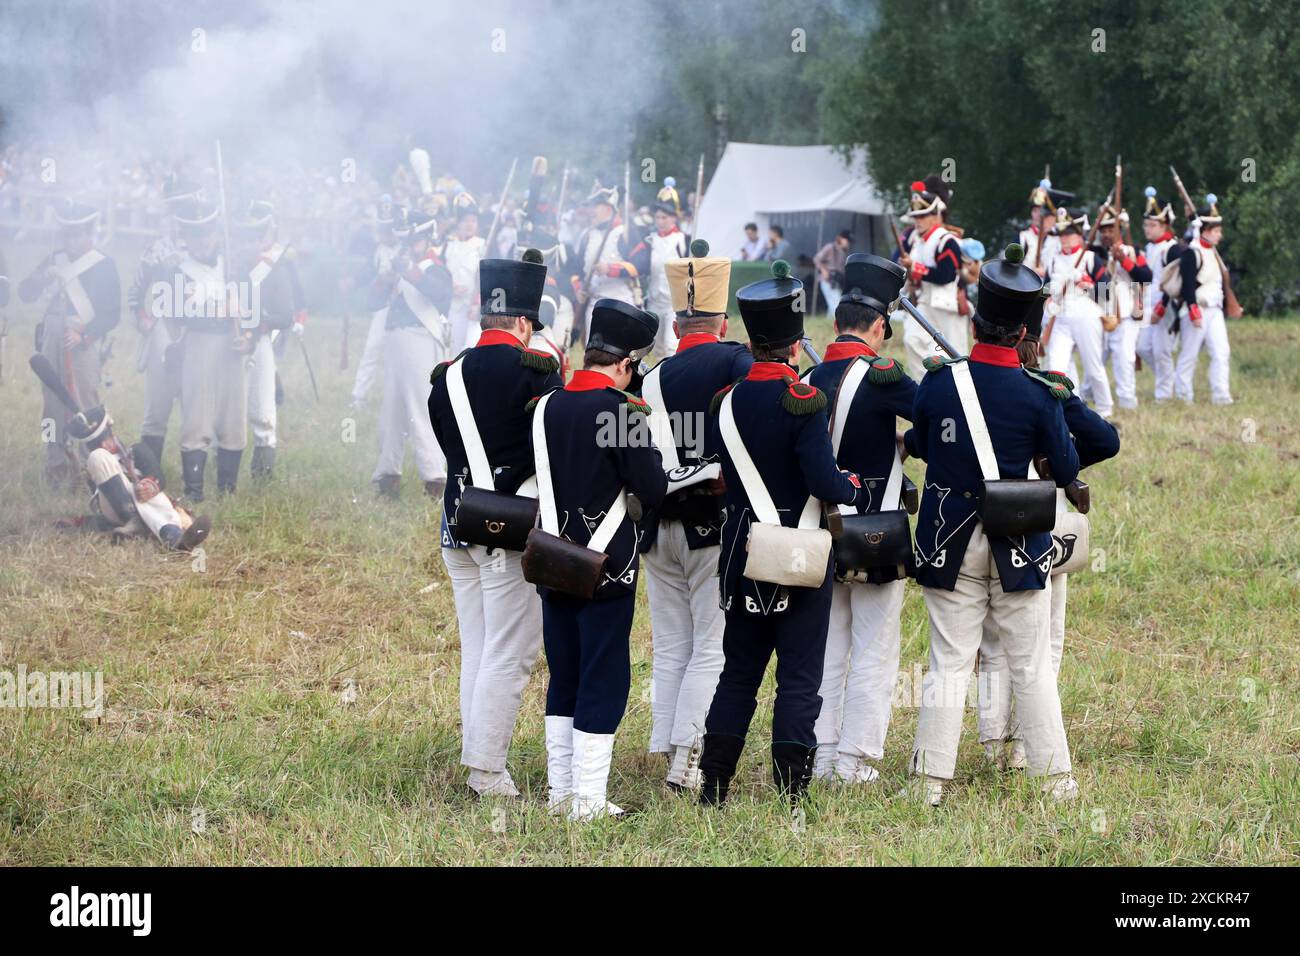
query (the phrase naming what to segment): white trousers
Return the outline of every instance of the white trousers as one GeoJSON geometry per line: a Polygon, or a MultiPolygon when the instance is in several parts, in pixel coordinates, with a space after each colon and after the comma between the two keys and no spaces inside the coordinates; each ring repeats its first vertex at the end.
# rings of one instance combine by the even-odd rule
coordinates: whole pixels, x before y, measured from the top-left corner
{"type": "Polygon", "coordinates": [[[1083,382],[1080,388],[1081,396],[1089,400],[1098,414],[1108,418],[1113,412],[1113,401],[1103,358],[1103,343],[1104,331],[1099,317],[1092,313],[1058,314],[1053,326],[1047,350],[1048,369],[1063,370],[1069,366],[1073,352],[1077,350],[1083,373],[1083,382]]]}
{"type": "Polygon", "coordinates": [[[1132,409],[1138,406],[1136,387],[1136,362],[1138,341],[1143,329],[1143,322],[1130,318],[1121,318],[1118,326],[1109,333],[1105,333],[1106,348],[1110,355],[1111,367],[1115,382],[1115,395],[1117,403],[1121,408],[1132,409]]]}
{"type": "Polygon", "coordinates": [[[987,624],[994,628],[1006,655],[1015,707],[1021,724],[1030,774],[1062,774],[1072,769],[1051,657],[1050,622],[1050,593],[1046,590],[1004,592],[983,528],[978,525],[971,536],[953,592],[925,587],[924,595],[930,617],[930,663],[922,685],[922,697],[912,761],[912,771],[943,779],[954,777],[969,681],[987,624]]]}
{"type": "Polygon", "coordinates": [[[248,366],[248,394],[247,398],[248,418],[255,446],[275,448],[276,442],[277,411],[275,401],[275,385],[276,363],[270,335],[258,335],[248,366]]]}
{"type": "MultiPolygon", "coordinates": [[[[168,367],[165,362],[167,350],[172,343],[171,337],[163,320],[158,319],[146,334],[145,381],[145,408],[140,430],[142,436],[166,436],[173,406],[179,400],[181,379],[179,361],[168,367]]],[[[178,360],[181,346],[176,345],[178,360]]]]}
{"type": "MultiPolygon", "coordinates": [[[[909,370],[914,379],[920,380],[926,373],[922,362],[929,356],[946,357],[946,354],[910,315],[904,321],[903,343],[906,351],[909,370]]],[[[967,346],[969,320],[960,316],[957,312],[934,308],[922,308],[923,314],[960,354],[964,354],[967,346]]]]}
{"type": "Polygon", "coordinates": [[[363,350],[358,366],[351,397],[354,404],[360,404],[366,397],[382,367],[385,326],[388,308],[373,312],[363,350]]]}
{"type": "Polygon", "coordinates": [[[880,584],[834,584],[822,682],[819,693],[823,701],[815,729],[818,748],[828,747],[850,755],[879,761],[883,756],[899,664],[904,580],[880,584]]]}
{"type": "Polygon", "coordinates": [[[542,644],[541,602],[535,588],[524,581],[520,553],[477,546],[458,549],[443,548],[443,558],[453,590],[461,642],[460,701],[463,736],[461,763],[471,768],[489,772],[504,771],[521,698],[542,644]]]}
{"type": "Polygon", "coordinates": [[[827,314],[833,318],[835,310],[842,296],[842,291],[834,286],[831,282],[824,280],[820,280],[819,284],[821,293],[825,303],[827,314]]]}
{"type": "Polygon", "coordinates": [[[1230,404],[1232,400],[1229,386],[1230,366],[1230,347],[1223,308],[1205,306],[1202,310],[1202,323],[1197,327],[1184,310],[1180,328],[1181,346],[1175,369],[1175,393],[1178,398],[1189,403],[1193,400],[1193,382],[1202,346],[1209,353],[1208,375],[1212,402],[1216,404],[1230,404]]]}
{"type": "Polygon", "coordinates": [[[1171,400],[1174,396],[1175,358],[1181,334],[1171,332],[1173,322],[1175,317],[1172,312],[1167,312],[1160,322],[1150,327],[1151,339],[1152,366],[1154,379],[1154,398],[1158,402],[1171,400]]]}
{"type": "Polygon", "coordinates": [[[213,445],[220,449],[242,451],[246,445],[247,390],[246,377],[247,355],[234,350],[232,332],[197,332],[191,329],[184,335],[181,392],[181,452],[209,449],[213,445]]]}
{"type": "Polygon", "coordinates": [[[725,620],[720,604],[718,572],[719,546],[689,550],[683,526],[680,521],[661,522],[656,543],[643,557],[652,627],[653,667],[652,727],[648,752],[668,752],[674,746],[691,747],[702,737],[704,724],[724,661],[722,642],[725,620]]]}
{"type": "Polygon", "coordinates": [[[661,358],[666,358],[674,354],[677,348],[678,338],[673,329],[673,324],[675,317],[670,296],[666,294],[661,297],[653,294],[647,301],[646,309],[659,317],[659,324],[654,349],[654,353],[661,358]]]}
{"type": "MultiPolygon", "coordinates": [[[[981,679],[978,683],[979,697],[978,727],[980,743],[1022,738],[1013,716],[1012,685],[1005,651],[998,631],[986,622],[979,654],[981,679]]],[[[1065,622],[1069,575],[1065,573],[1049,577],[1051,616],[1051,658],[1053,670],[1059,679],[1065,633],[1065,622]]]]}
{"type": "Polygon", "coordinates": [[[446,478],[446,463],[432,429],[427,404],[431,389],[430,374],[434,366],[446,358],[444,346],[422,327],[409,326],[386,331],[384,346],[384,382],[380,418],[380,452],[373,479],[402,473],[407,440],[411,443],[419,476],[424,482],[446,478]]]}
{"type": "MultiPolygon", "coordinates": [[[[88,455],[86,465],[87,473],[91,481],[97,486],[112,479],[115,475],[121,475],[129,488],[135,501],[139,521],[157,538],[161,540],[159,533],[161,528],[168,525],[174,525],[184,530],[189,524],[183,520],[168,495],[161,491],[147,501],[141,501],[116,456],[104,449],[98,447],[88,455]]],[[[126,521],[125,516],[119,515],[103,495],[98,497],[98,506],[102,515],[119,526],[126,521]]]]}
{"type": "Polygon", "coordinates": [[[457,354],[464,349],[471,347],[477,342],[481,332],[477,317],[471,315],[471,301],[453,299],[449,306],[447,316],[451,328],[450,339],[453,352],[457,354]]]}

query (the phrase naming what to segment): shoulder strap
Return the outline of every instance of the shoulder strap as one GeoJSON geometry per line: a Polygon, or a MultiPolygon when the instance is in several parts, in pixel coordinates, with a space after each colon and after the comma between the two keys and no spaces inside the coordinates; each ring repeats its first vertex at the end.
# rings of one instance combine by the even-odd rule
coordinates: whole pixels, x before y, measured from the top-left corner
{"type": "Polygon", "coordinates": [[[473,486],[485,490],[495,490],[492,471],[471,406],[464,381],[463,360],[457,359],[452,362],[445,374],[448,392],[454,417],[465,448],[473,486]]]}
{"type": "MultiPolygon", "coordinates": [[[[849,411],[858,391],[870,368],[870,362],[860,357],[851,363],[842,378],[837,390],[836,401],[832,416],[832,440],[833,452],[837,459],[849,411]]],[[[881,504],[881,510],[898,510],[901,496],[903,469],[901,459],[895,446],[893,461],[881,504]]],[[[841,514],[854,514],[856,509],[850,505],[840,505],[841,514]]]]}
{"type": "Polygon", "coordinates": [[[664,472],[669,472],[679,467],[680,459],[673,432],[671,418],[664,403],[660,374],[663,365],[661,361],[647,374],[642,384],[642,395],[650,407],[649,422],[652,437],[661,454],[664,472]]]}
{"type": "Polygon", "coordinates": [[[962,362],[951,365],[954,381],[975,449],[983,476],[986,481],[999,480],[999,473],[997,461],[970,371],[968,363],[962,362]]]}
{"type": "MultiPolygon", "coordinates": [[[[724,444],[740,477],[742,485],[758,520],[764,524],[781,525],[780,515],[738,432],[731,406],[734,393],[733,388],[724,396],[720,409],[719,425],[724,444]]],[[[820,523],[820,511],[816,497],[809,496],[801,513],[798,524],[801,529],[817,528],[820,523]]]]}
{"type": "MultiPolygon", "coordinates": [[[[544,419],[546,407],[555,392],[551,391],[542,397],[535,408],[532,429],[541,528],[549,534],[559,536],[559,524],[548,451],[544,419]]],[[[625,489],[620,488],[605,515],[593,533],[586,547],[593,551],[604,552],[626,515],[627,505],[625,489]]]]}

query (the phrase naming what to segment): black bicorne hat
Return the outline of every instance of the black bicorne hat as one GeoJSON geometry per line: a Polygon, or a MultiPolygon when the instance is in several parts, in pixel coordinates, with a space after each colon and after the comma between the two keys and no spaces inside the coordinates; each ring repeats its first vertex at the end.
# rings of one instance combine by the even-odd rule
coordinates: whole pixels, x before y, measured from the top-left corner
{"type": "MultiPolygon", "coordinates": [[[[980,270],[976,316],[988,323],[1011,331],[1026,324],[1030,311],[1041,297],[1044,279],[1023,263],[1024,249],[1018,243],[1008,245],[1002,258],[984,263],[980,270]]],[[[1038,318],[1041,324],[1041,307],[1038,318]]]]}
{"type": "Polygon", "coordinates": [[[71,435],[78,440],[87,443],[100,440],[113,423],[104,405],[99,405],[79,413],[68,422],[68,430],[71,435]]]}
{"type": "Polygon", "coordinates": [[[59,226],[63,228],[78,228],[91,226],[97,222],[100,217],[100,212],[98,208],[87,203],[71,200],[67,200],[58,206],[55,217],[59,226]]]}
{"type": "Polygon", "coordinates": [[[530,319],[535,330],[543,328],[538,315],[545,285],[547,272],[541,252],[530,247],[524,253],[521,261],[506,259],[483,259],[479,265],[479,277],[481,304],[480,315],[498,315],[521,316],[530,319]]]}
{"type": "Polygon", "coordinates": [[[660,322],[655,315],[618,300],[605,298],[596,301],[593,308],[587,345],[588,350],[594,348],[623,358],[641,359],[653,346],[660,322]]]}
{"type": "Polygon", "coordinates": [[[801,339],[804,333],[804,314],[805,306],[802,282],[790,276],[790,265],[782,259],[772,262],[773,277],[749,284],[737,291],[736,299],[750,342],[761,347],[776,349],[790,345],[801,339]]]}

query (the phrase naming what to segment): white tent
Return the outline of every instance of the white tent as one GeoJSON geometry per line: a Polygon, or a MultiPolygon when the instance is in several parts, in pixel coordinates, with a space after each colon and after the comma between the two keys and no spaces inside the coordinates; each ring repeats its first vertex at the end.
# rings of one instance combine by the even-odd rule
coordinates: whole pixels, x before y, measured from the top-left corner
{"type": "Polygon", "coordinates": [[[870,181],[853,170],[862,168],[859,155],[850,168],[832,146],[795,147],[732,142],[728,144],[702,198],[693,234],[709,240],[715,254],[737,256],[746,222],[756,222],[763,237],[772,218],[781,214],[837,212],[875,217],[885,215],[886,206],[870,181]]]}

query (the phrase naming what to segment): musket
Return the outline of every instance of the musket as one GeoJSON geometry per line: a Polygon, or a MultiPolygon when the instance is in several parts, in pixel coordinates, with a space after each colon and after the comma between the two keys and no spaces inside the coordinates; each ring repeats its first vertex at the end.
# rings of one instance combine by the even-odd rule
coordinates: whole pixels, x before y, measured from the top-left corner
{"type": "MultiPolygon", "coordinates": [[[[921,312],[909,301],[904,297],[899,300],[902,305],[934,341],[938,347],[951,358],[962,358],[956,350],[921,312]]],[[[1090,493],[1087,483],[1076,480],[1063,488],[1067,499],[1082,513],[1086,514],[1090,508],[1090,493]]]]}
{"type": "Polygon", "coordinates": [[[810,337],[805,333],[800,340],[801,346],[803,350],[809,357],[815,366],[822,364],[822,359],[815,347],[810,337]]]}
{"type": "Polygon", "coordinates": [[[698,165],[694,205],[692,209],[692,238],[699,238],[698,223],[698,214],[702,199],[704,179],[705,159],[704,153],[701,153],[698,165]]]}
{"type": "Polygon", "coordinates": [[[631,249],[631,231],[630,194],[630,161],[625,161],[623,201],[623,221],[624,233],[623,237],[626,248],[631,249]]]}
{"type": "Polygon", "coordinates": [[[319,405],[320,399],[316,379],[309,355],[304,341],[302,335],[296,334],[293,337],[297,339],[307,369],[315,400],[319,405]]]}
{"type": "Polygon", "coordinates": [[[561,183],[557,199],[556,210],[556,217],[555,234],[558,241],[559,234],[562,227],[564,204],[567,194],[567,190],[570,174],[570,168],[566,160],[562,173],[561,183]]]}
{"type": "Polygon", "coordinates": [[[232,345],[237,351],[246,352],[248,340],[244,333],[238,308],[231,308],[229,280],[232,274],[231,246],[229,226],[229,216],[222,150],[220,139],[215,142],[219,208],[222,226],[223,281],[227,283],[225,294],[226,309],[232,312],[231,318],[234,336],[232,345]]]}
{"type": "MultiPolygon", "coordinates": [[[[1216,246],[1213,251],[1220,268],[1224,291],[1224,310],[1227,317],[1238,318],[1243,314],[1243,310],[1231,286],[1230,276],[1216,246]]],[[[1195,206],[1188,194],[1181,179],[1171,164],[1169,168],[1176,187],[1184,202],[1187,216],[1190,222],[1194,221],[1197,217],[1195,206]]]]}
{"type": "MultiPolygon", "coordinates": [[[[896,219],[891,209],[886,209],[886,216],[901,260],[907,253],[897,226],[896,219]]],[[[912,288],[913,285],[909,274],[908,278],[905,281],[905,287],[912,288]]],[[[912,296],[904,294],[903,299],[910,299],[912,296]]]]}
{"type": "Polygon", "coordinates": [[[485,240],[485,256],[492,257],[491,245],[503,215],[504,209],[517,167],[518,157],[516,156],[512,161],[497,207],[491,226],[485,240]]]}

